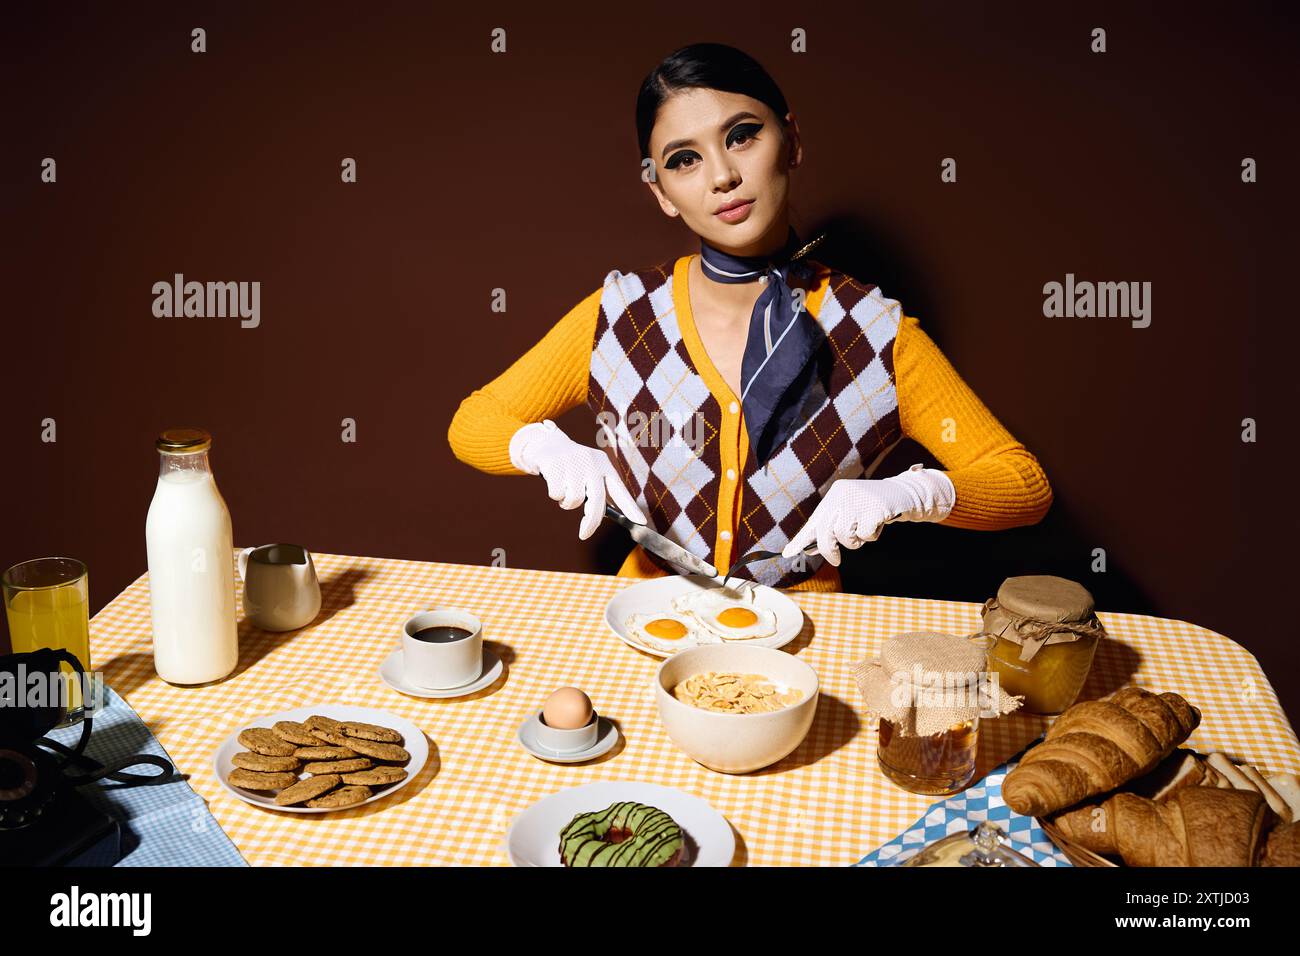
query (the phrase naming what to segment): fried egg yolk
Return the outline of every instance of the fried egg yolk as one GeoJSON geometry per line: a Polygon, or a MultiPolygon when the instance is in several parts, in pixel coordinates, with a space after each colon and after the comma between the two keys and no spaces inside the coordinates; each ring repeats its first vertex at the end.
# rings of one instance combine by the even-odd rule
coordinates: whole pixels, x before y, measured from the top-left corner
{"type": "Polygon", "coordinates": [[[685,637],[688,632],[687,627],[679,621],[672,619],[657,619],[649,622],[644,626],[646,633],[654,637],[665,640],[679,640],[685,637]]]}
{"type": "Polygon", "coordinates": [[[753,626],[758,620],[758,616],[750,609],[742,607],[729,607],[720,612],[716,618],[718,623],[729,628],[740,628],[753,626]]]}

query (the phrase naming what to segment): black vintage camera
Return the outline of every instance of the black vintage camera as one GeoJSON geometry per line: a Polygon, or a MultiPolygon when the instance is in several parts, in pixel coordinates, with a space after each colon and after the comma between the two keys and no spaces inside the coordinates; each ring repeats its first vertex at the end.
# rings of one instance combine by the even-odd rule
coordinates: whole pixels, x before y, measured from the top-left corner
{"type": "Polygon", "coordinates": [[[69,748],[45,736],[65,718],[64,695],[57,693],[28,694],[33,681],[44,681],[49,688],[64,687],[59,663],[69,664],[84,687],[86,673],[74,654],[62,649],[44,649],[0,657],[0,863],[43,863],[76,859],[75,854],[63,851],[85,842],[91,830],[110,824],[116,832],[116,823],[93,809],[74,791],[76,787],[106,778],[123,785],[149,785],[168,782],[175,778],[174,767],[164,758],[147,754],[135,755],[103,765],[83,754],[92,730],[93,714],[87,709],[76,746],[69,748]],[[148,763],[163,772],[149,774],[126,773],[124,767],[148,763]]]}
{"type": "Polygon", "coordinates": [[[44,649],[0,658],[0,830],[28,826],[41,816],[55,796],[66,764],[83,751],[89,738],[92,721],[88,714],[83,720],[81,737],[75,749],[61,761],[38,747],[37,743],[63,719],[66,711],[59,696],[43,693],[33,699],[25,699],[32,680],[45,681],[49,687],[63,687],[60,662],[71,664],[79,680],[84,676],[84,671],[75,655],[65,650],[44,649]]]}

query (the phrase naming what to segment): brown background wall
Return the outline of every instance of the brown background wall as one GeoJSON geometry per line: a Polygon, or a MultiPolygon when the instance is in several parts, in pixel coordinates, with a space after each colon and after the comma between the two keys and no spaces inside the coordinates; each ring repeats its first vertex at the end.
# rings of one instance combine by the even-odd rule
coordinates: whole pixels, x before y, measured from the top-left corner
{"type": "MultiPolygon", "coordinates": [[[[756,55],[778,79],[801,122],[808,158],[794,185],[798,229],[833,228],[824,258],[903,301],[1001,420],[1043,461],[1058,499],[1043,525],[994,535],[899,524],[846,560],[847,585],[862,592],[983,600],[1007,574],[1052,571],[1084,581],[1101,607],[1187,619],[1231,636],[1257,655],[1292,714],[1300,703],[1300,658],[1287,606],[1294,596],[1296,145],[1293,109],[1297,15],[1289,5],[999,5],[995,7],[748,3],[741,14],[649,7],[473,9],[411,3],[376,12],[361,5],[154,4],[82,9],[70,4],[4,11],[0,186],[5,242],[0,563],[65,552],[89,562],[94,611],[145,570],[143,524],[156,476],[152,437],[168,424],[199,423],[215,433],[214,466],[241,544],[294,540],[316,550],[477,563],[504,547],[511,565],[612,572],[628,544],[615,530],[579,544],[576,515],[554,507],[539,480],[488,478],[454,461],[444,437],[457,402],[523,351],[613,268],[636,269],[697,249],[692,236],[661,214],[638,179],[632,105],[639,80],[670,49],[701,39],[730,42],[756,55]],[[262,326],[243,330],[234,319],[154,319],[150,286],[179,272],[191,279],[262,281],[262,326]],[[1042,285],[1070,273],[1095,281],[1152,281],[1153,323],[1042,317],[1042,285]],[[1092,27],[1107,27],[1110,53],[1087,52],[1092,27]],[[489,54],[489,30],[506,27],[509,53],[489,54]],[[360,183],[339,183],[342,157],[358,159],[360,183]],[[958,184],[940,184],[939,161],[958,158],[958,184]],[[58,159],[58,185],[38,182],[43,157],[58,159]],[[808,30],[809,54],[788,51],[791,28],[808,30]],[[208,30],[208,54],[188,52],[193,26],[208,30]],[[1260,182],[1240,183],[1242,157],[1258,159],[1260,182]],[[491,289],[508,289],[508,314],[489,312],[491,289]],[[343,417],[357,419],[358,443],[339,441],[343,417]],[[58,443],[40,442],[40,421],[57,419],[58,443]],[[1107,549],[1107,573],[1089,571],[1092,548],[1107,549]],[[1246,416],[1260,423],[1256,445],[1239,439],[1246,416]]],[[[882,474],[924,457],[915,446],[900,448],[882,474]]],[[[582,413],[560,423],[588,433],[582,413]]]]}

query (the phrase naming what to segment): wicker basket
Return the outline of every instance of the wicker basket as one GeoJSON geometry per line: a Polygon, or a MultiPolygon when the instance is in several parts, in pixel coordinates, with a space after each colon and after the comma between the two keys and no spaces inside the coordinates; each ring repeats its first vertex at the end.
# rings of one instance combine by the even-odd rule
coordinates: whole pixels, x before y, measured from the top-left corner
{"type": "Polygon", "coordinates": [[[1037,822],[1050,839],[1076,867],[1118,867],[1116,863],[1068,840],[1054,824],[1043,818],[1037,818],[1037,822]]]}

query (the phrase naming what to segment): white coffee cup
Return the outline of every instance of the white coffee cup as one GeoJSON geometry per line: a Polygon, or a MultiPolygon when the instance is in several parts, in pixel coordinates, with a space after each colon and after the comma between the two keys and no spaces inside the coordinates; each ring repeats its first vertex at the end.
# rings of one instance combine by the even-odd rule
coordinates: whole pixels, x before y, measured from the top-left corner
{"type": "Polygon", "coordinates": [[[402,629],[403,671],[405,679],[415,686],[433,689],[444,689],[462,685],[478,679],[482,671],[482,623],[470,613],[453,608],[440,608],[418,613],[407,620],[402,629]],[[419,639],[413,636],[426,628],[453,627],[469,632],[467,636],[449,641],[431,641],[419,639]]]}

